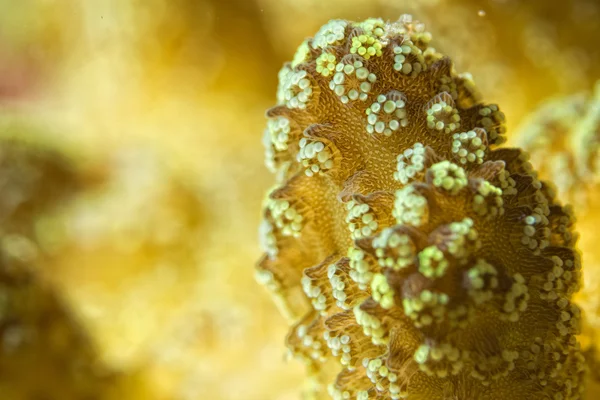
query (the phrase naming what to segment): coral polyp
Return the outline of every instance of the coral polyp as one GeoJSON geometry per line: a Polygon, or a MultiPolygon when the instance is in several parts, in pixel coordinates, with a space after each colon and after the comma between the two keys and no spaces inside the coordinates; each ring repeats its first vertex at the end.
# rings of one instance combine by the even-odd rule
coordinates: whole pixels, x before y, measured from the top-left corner
{"type": "Polygon", "coordinates": [[[266,254],[258,265],[258,274],[293,323],[286,342],[292,354],[307,363],[310,372],[334,399],[560,399],[581,399],[584,361],[575,336],[579,333],[580,310],[570,301],[579,284],[580,268],[571,210],[560,205],[548,185],[540,181],[522,150],[498,147],[504,140],[504,116],[497,106],[482,104],[469,75],[456,74],[451,60],[430,47],[431,37],[423,25],[406,15],[393,23],[374,18],[360,23],[332,20],[302,46],[294,63],[285,65],[279,75],[278,104],[267,112],[269,122],[264,141],[267,148],[267,164],[276,175],[277,185],[267,195],[261,232],[266,254]]]}

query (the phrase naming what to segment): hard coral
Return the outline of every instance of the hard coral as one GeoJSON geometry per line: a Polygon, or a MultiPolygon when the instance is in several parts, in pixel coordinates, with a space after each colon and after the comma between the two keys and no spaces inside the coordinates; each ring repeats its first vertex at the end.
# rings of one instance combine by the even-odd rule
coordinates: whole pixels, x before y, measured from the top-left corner
{"type": "Polygon", "coordinates": [[[295,321],[286,341],[292,353],[306,362],[311,372],[324,380],[337,373],[327,388],[334,399],[506,399],[581,399],[584,364],[575,336],[579,329],[579,310],[570,300],[577,288],[580,272],[570,211],[556,203],[552,190],[538,180],[522,150],[496,147],[504,140],[503,115],[496,105],[481,104],[468,75],[456,75],[451,61],[430,46],[431,35],[408,15],[393,24],[376,18],[359,23],[333,20],[300,47],[293,63],[285,65],[279,75],[278,105],[266,112],[270,119],[264,138],[268,166],[277,176],[278,186],[267,194],[261,234],[266,253],[258,265],[258,278],[272,290],[285,311],[295,321]]]}
{"type": "MultiPolygon", "coordinates": [[[[576,295],[575,300],[585,313],[583,335],[589,346],[591,369],[597,371],[600,354],[598,350],[597,339],[600,333],[600,280],[598,275],[600,271],[600,254],[598,250],[596,235],[600,215],[597,205],[600,177],[600,82],[597,82],[593,93],[581,93],[549,100],[534,111],[517,132],[515,142],[531,152],[532,162],[539,170],[540,177],[552,179],[556,184],[559,197],[573,204],[577,210],[579,218],[578,227],[581,233],[581,239],[578,244],[582,251],[586,267],[583,279],[583,289],[576,295]]],[[[593,377],[600,382],[600,376],[596,371],[593,377]]]]}

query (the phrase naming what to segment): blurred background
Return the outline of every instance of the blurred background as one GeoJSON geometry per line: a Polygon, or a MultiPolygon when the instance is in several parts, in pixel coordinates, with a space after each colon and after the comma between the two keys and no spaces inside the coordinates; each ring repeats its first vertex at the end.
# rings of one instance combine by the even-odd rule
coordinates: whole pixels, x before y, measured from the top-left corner
{"type": "Polygon", "coordinates": [[[547,99],[590,90],[600,75],[600,1],[591,0],[183,0],[0,0],[0,311],[0,398],[9,400],[200,399],[288,400],[301,398],[304,372],[301,364],[287,359],[283,343],[287,325],[264,289],[255,282],[253,265],[261,253],[256,236],[263,194],[273,181],[263,164],[264,111],[274,104],[278,70],[303,40],[331,18],[362,19],[375,16],[394,20],[406,12],[425,22],[434,36],[434,46],[454,58],[458,72],[470,72],[487,102],[498,102],[508,118],[509,140],[527,115],[547,99]]]}

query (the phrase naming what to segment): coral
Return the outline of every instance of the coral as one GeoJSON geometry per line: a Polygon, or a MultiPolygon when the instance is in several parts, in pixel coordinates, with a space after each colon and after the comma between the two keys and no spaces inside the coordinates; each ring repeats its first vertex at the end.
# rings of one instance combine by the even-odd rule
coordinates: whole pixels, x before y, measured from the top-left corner
{"type": "Polygon", "coordinates": [[[570,299],[578,289],[580,270],[571,211],[557,203],[552,189],[537,179],[524,151],[498,147],[504,140],[504,117],[496,105],[482,105],[469,75],[455,73],[451,60],[430,47],[431,37],[422,24],[405,15],[393,24],[374,18],[361,23],[334,20],[323,27],[314,39],[306,41],[301,62],[285,65],[279,74],[278,105],[266,112],[270,120],[264,142],[267,148],[267,163],[276,176],[277,185],[269,191],[265,204],[261,233],[266,253],[257,265],[258,278],[273,294],[293,325],[286,340],[291,353],[305,362],[316,381],[315,391],[322,392],[324,383],[333,399],[542,399],[581,399],[585,363],[575,336],[579,332],[580,310],[570,299]],[[323,74],[323,57],[337,62],[333,74],[323,74]]]}
{"type": "MultiPolygon", "coordinates": [[[[581,233],[579,244],[586,267],[583,276],[583,288],[575,297],[576,303],[583,309],[584,317],[583,337],[590,355],[590,370],[598,371],[597,363],[600,358],[597,341],[600,334],[600,276],[600,254],[597,247],[596,233],[600,217],[597,204],[600,188],[600,80],[592,92],[584,92],[548,100],[532,113],[516,132],[514,141],[526,149],[531,153],[531,161],[539,171],[540,177],[553,180],[560,198],[573,204],[578,213],[578,228],[581,233]]],[[[600,376],[596,373],[590,375],[600,383],[600,376]]]]}
{"type": "MultiPolygon", "coordinates": [[[[268,15],[277,22],[277,28],[269,32],[281,56],[289,57],[289,49],[322,23],[323,19],[341,15],[368,15],[376,13],[385,18],[396,18],[401,12],[417,15],[428,27],[435,38],[436,48],[451,56],[457,69],[469,71],[477,80],[478,88],[501,105],[511,132],[525,115],[547,97],[558,94],[564,95],[586,88],[600,76],[600,51],[594,39],[600,36],[600,26],[597,22],[600,12],[600,2],[592,0],[453,0],[332,0],[325,2],[318,0],[259,0],[268,15]]],[[[396,68],[402,68],[403,64],[401,60],[396,68]]]]}

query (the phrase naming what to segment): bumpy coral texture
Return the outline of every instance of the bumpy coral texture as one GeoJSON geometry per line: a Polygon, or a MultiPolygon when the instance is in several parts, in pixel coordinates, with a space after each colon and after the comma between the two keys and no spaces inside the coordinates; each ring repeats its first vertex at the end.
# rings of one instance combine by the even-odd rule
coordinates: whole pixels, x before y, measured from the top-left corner
{"type": "Polygon", "coordinates": [[[358,23],[334,19],[301,45],[292,62],[285,65],[279,75],[278,105],[267,112],[269,119],[264,139],[268,167],[276,174],[277,184],[266,197],[261,236],[266,253],[258,265],[258,277],[274,294],[277,301],[294,323],[286,340],[291,353],[306,362],[312,375],[326,383],[333,399],[580,399],[583,389],[584,362],[575,337],[579,330],[580,310],[570,301],[579,284],[580,263],[574,247],[573,219],[569,210],[558,205],[549,187],[538,180],[522,150],[496,147],[503,141],[503,115],[496,105],[481,105],[469,75],[457,75],[450,60],[430,46],[431,35],[408,15],[393,24],[374,18],[358,23]]]}
{"type": "Polygon", "coordinates": [[[553,179],[556,184],[559,196],[562,200],[572,203],[578,211],[579,222],[578,226],[581,232],[581,239],[578,244],[582,251],[586,267],[583,277],[583,289],[576,295],[575,300],[581,307],[585,314],[584,337],[589,345],[589,360],[595,381],[600,381],[600,351],[597,343],[600,336],[600,257],[596,238],[600,215],[597,203],[600,191],[600,80],[592,92],[585,92],[553,99],[540,106],[521,127],[516,133],[515,142],[531,152],[531,161],[539,170],[540,177],[553,179]]]}

